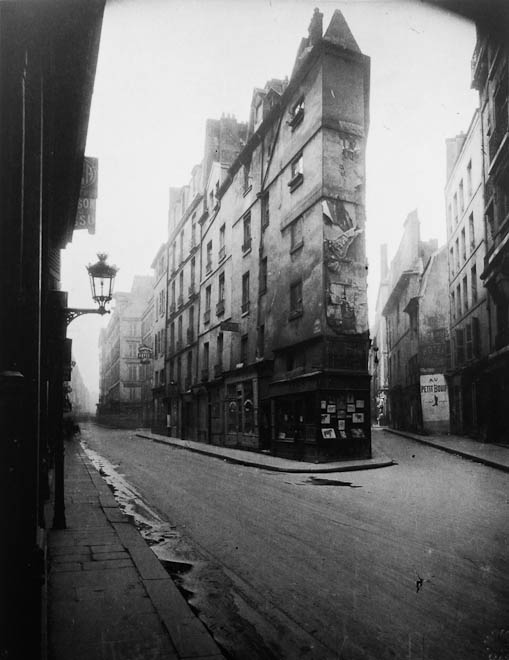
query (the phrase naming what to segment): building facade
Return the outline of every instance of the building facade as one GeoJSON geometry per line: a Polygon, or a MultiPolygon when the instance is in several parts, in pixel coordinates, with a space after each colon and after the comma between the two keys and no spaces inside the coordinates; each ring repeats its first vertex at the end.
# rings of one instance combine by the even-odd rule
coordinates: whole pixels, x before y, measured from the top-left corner
{"type": "Polygon", "coordinates": [[[308,37],[302,41],[290,80],[273,80],[254,92],[248,126],[235,124],[211,137],[210,122],[207,126],[206,151],[199,178],[197,169],[189,187],[170,193],[168,380],[169,408],[173,433],[183,437],[253,449],[269,448],[281,455],[316,457],[371,455],[370,431],[365,238],[365,151],[369,119],[369,58],[361,53],[341,13],[336,11],[326,32],[322,35],[322,15],[316,10],[311,22],[308,37]]]}
{"type": "Polygon", "coordinates": [[[387,412],[390,426],[397,429],[434,432],[449,432],[449,401],[445,376],[449,363],[449,305],[444,303],[448,296],[447,273],[447,250],[445,246],[438,251],[436,239],[425,242],[420,239],[420,223],[415,210],[405,220],[403,236],[390,268],[388,296],[382,312],[386,325],[388,380],[387,412]]]}
{"type": "Polygon", "coordinates": [[[487,292],[480,277],[484,269],[485,252],[484,205],[482,166],[482,143],[480,113],[476,110],[467,133],[447,140],[447,182],[445,190],[449,271],[449,290],[451,331],[451,368],[448,374],[451,410],[451,429],[453,433],[466,434],[476,437],[484,437],[486,428],[486,393],[482,381],[489,349],[489,329],[487,305],[487,292]]]}
{"type": "Polygon", "coordinates": [[[153,279],[149,276],[134,276],[131,292],[121,292],[113,294],[114,306],[108,325],[101,332],[99,338],[100,364],[100,399],[97,411],[98,420],[102,423],[121,427],[132,428],[142,425],[142,388],[143,382],[138,355],[138,349],[142,342],[141,321],[148,299],[153,296],[153,279]]]}
{"type": "Polygon", "coordinates": [[[163,243],[157,252],[151,265],[154,273],[154,287],[153,291],[152,316],[153,322],[151,330],[152,336],[152,362],[145,365],[140,365],[140,375],[142,382],[142,389],[145,385],[146,379],[146,370],[151,367],[152,395],[153,407],[152,412],[151,427],[154,432],[161,433],[167,433],[167,403],[166,380],[166,366],[165,362],[166,352],[167,312],[167,297],[168,253],[167,244],[163,243]]]}
{"type": "Polygon", "coordinates": [[[63,510],[63,449],[62,426],[64,369],[70,369],[71,352],[66,339],[66,293],[61,290],[61,252],[72,239],[77,210],[89,116],[105,0],[74,3],[0,3],[0,243],[0,299],[3,321],[0,326],[0,478],[2,520],[5,530],[0,547],[0,657],[9,659],[45,657],[44,609],[42,596],[45,580],[45,532],[53,524],[59,528],[65,525],[63,510]],[[50,492],[49,474],[54,469],[56,490],[53,520],[47,517],[50,492]]]}
{"type": "Polygon", "coordinates": [[[500,25],[479,23],[477,31],[477,41],[472,61],[472,87],[479,91],[483,165],[485,234],[485,257],[481,278],[487,290],[487,305],[489,326],[487,360],[480,386],[484,392],[485,428],[482,435],[487,441],[506,442],[509,434],[509,421],[504,411],[509,393],[509,163],[509,50],[505,33],[499,31],[500,25]]]}

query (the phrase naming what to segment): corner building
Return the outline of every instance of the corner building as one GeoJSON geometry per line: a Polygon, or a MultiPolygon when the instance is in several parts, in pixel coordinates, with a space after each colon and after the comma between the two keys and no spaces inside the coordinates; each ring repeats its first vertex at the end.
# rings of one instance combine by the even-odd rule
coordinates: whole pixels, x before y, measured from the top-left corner
{"type": "Polygon", "coordinates": [[[200,287],[197,303],[197,366],[191,388],[182,395],[190,407],[196,406],[194,437],[202,441],[254,449],[267,448],[280,455],[321,459],[336,456],[370,456],[371,448],[367,358],[369,342],[367,314],[365,238],[365,151],[369,117],[369,59],[360,51],[340,11],[335,11],[327,31],[322,35],[322,15],[316,9],[309,28],[309,36],[302,40],[290,81],[270,80],[265,87],[254,91],[245,145],[229,167],[217,161],[204,168],[203,212],[200,218],[200,287]]]}

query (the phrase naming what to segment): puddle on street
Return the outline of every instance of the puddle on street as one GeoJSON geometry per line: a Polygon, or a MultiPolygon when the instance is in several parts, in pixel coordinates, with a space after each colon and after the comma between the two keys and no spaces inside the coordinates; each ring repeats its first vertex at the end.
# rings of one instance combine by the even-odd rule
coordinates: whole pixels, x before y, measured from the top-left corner
{"type": "Polygon", "coordinates": [[[295,485],[306,485],[329,486],[345,487],[356,488],[361,488],[363,486],[355,485],[351,482],[340,481],[322,478],[311,476],[304,482],[295,485]]]}

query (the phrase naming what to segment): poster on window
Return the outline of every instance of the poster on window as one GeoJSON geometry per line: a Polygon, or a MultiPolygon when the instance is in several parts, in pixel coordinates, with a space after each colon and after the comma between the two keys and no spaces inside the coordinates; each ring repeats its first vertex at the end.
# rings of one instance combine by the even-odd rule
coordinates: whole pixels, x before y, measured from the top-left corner
{"type": "Polygon", "coordinates": [[[449,404],[448,387],[443,374],[431,374],[429,375],[420,376],[420,384],[421,402],[424,427],[433,430],[448,432],[449,428],[449,404]]]}

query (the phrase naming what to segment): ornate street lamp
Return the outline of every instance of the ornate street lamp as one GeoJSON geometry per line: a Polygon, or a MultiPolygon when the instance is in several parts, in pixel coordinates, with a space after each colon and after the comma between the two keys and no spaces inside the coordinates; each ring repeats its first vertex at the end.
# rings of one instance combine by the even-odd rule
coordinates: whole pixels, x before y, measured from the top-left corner
{"type": "MultiPolygon", "coordinates": [[[[66,308],[67,293],[59,291],[52,292],[52,304],[56,322],[56,338],[62,342],[66,342],[66,327],[76,318],[85,314],[109,314],[110,310],[106,310],[106,304],[112,300],[114,280],[118,270],[117,266],[111,266],[106,262],[107,254],[99,253],[97,263],[86,266],[89,275],[93,300],[98,304],[98,308],[66,308]]],[[[63,396],[57,416],[60,416],[59,430],[56,434],[55,453],[55,482],[54,515],[53,528],[58,529],[66,529],[64,485],[64,449],[63,426],[63,396]]],[[[58,359],[59,366],[57,379],[63,380],[63,356],[61,352],[58,359]]]]}
{"type": "Polygon", "coordinates": [[[79,316],[92,313],[103,315],[111,312],[106,309],[106,304],[111,301],[113,293],[113,287],[118,268],[107,264],[106,260],[108,255],[104,253],[98,253],[98,261],[94,264],[90,264],[86,267],[89,275],[92,295],[93,300],[98,304],[98,308],[66,308],[66,325],[79,316]]]}

